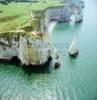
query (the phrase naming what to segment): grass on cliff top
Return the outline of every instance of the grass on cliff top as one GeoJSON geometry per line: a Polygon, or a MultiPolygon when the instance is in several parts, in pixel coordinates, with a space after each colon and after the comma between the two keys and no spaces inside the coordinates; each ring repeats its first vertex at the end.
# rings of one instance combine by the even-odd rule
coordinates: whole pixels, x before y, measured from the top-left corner
{"type": "Polygon", "coordinates": [[[39,2],[35,3],[25,3],[21,2],[17,3],[13,2],[8,4],[9,5],[4,5],[0,4],[0,32],[10,31],[13,30],[18,29],[16,28],[26,23],[30,20],[31,16],[30,18],[30,12],[33,10],[41,10],[46,8],[50,6],[55,6],[60,5],[60,0],[39,0],[39,2]]]}

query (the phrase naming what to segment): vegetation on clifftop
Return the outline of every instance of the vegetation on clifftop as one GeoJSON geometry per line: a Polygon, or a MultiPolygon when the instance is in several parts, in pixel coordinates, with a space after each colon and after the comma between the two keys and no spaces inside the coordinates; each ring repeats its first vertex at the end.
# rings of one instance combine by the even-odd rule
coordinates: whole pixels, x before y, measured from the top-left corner
{"type": "MultiPolygon", "coordinates": [[[[60,0],[52,0],[54,1],[50,0],[39,0],[39,1],[35,3],[29,2],[12,2],[7,4],[9,5],[4,5],[0,3],[0,32],[11,31],[11,30],[15,30],[19,27],[24,25],[30,21],[31,19],[31,11],[34,10],[32,11],[37,10],[42,10],[50,6],[54,6],[61,5],[60,2],[60,0]]],[[[37,24],[39,20],[37,20],[36,22],[37,24]]],[[[36,30],[40,30],[38,29],[40,28],[36,29],[36,30]]],[[[37,28],[36,25],[35,27],[37,28]]]]}

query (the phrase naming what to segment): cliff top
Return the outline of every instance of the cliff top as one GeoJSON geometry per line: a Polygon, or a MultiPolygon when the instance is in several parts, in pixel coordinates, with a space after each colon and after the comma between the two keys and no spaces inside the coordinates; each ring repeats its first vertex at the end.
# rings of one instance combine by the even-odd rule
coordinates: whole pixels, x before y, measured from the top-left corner
{"type": "Polygon", "coordinates": [[[52,5],[57,6],[61,5],[60,0],[38,0],[38,2],[13,2],[9,3],[6,5],[0,3],[0,32],[11,31],[11,30],[15,30],[19,27],[23,25],[29,21],[30,18],[31,20],[30,12],[33,10],[42,10],[46,8],[47,7],[54,6],[52,5]]]}

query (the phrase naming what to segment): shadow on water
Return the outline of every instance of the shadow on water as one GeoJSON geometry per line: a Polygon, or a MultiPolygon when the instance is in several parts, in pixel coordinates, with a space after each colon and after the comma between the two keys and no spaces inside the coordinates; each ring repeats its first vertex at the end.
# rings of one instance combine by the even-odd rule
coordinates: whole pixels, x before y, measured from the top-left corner
{"type": "Polygon", "coordinates": [[[24,76],[25,75],[31,76],[31,74],[50,74],[51,72],[50,66],[44,66],[46,65],[42,66],[37,66],[27,65],[29,66],[21,65],[23,66],[12,64],[10,64],[6,63],[8,64],[1,63],[0,66],[1,69],[4,70],[6,69],[7,70],[12,73],[13,73],[13,75],[16,70],[20,70],[23,74],[24,72],[24,76]],[[2,67],[3,65],[3,69],[2,67]],[[11,71],[12,71],[13,72],[11,72],[11,71]]]}
{"type": "Polygon", "coordinates": [[[76,57],[72,57],[68,55],[68,59],[70,64],[72,65],[76,64],[78,57],[78,56],[76,57]]]}
{"type": "Polygon", "coordinates": [[[48,57],[48,60],[45,62],[41,64],[35,64],[31,65],[33,64],[26,65],[21,63],[21,60],[17,57],[15,56],[10,59],[0,59],[0,63],[7,65],[12,65],[17,67],[21,67],[25,74],[30,75],[33,73],[51,73],[53,67],[52,66],[52,57],[48,57]]]}

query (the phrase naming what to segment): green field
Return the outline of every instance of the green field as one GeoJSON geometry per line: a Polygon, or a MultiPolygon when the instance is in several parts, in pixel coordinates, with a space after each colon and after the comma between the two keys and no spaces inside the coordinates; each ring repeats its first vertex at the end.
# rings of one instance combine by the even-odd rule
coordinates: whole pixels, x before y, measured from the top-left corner
{"type": "Polygon", "coordinates": [[[60,0],[40,0],[39,2],[35,3],[31,3],[25,2],[27,3],[21,2],[17,2],[19,3],[13,2],[9,3],[8,5],[4,5],[0,4],[0,32],[3,32],[17,29],[17,27],[21,26],[28,22],[29,21],[31,17],[30,14],[32,10],[42,10],[50,6],[54,6],[61,5],[60,0]]]}

